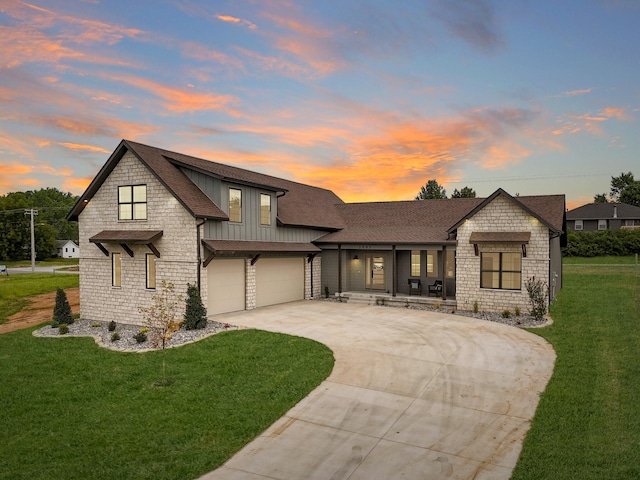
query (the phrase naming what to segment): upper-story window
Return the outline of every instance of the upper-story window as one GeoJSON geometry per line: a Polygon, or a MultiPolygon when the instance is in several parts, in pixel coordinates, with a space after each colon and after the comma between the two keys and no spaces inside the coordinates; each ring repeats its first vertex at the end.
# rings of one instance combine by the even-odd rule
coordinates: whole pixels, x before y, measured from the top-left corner
{"type": "Polygon", "coordinates": [[[229,221],[234,222],[240,223],[242,220],[242,190],[234,188],[229,188],[229,221]]]}
{"type": "Polygon", "coordinates": [[[266,226],[271,225],[271,196],[267,194],[260,194],[260,224],[266,226]]]}
{"type": "Polygon", "coordinates": [[[146,185],[128,185],[126,186],[118,186],[119,220],[147,220],[147,194],[146,185]]]}
{"type": "Polygon", "coordinates": [[[605,219],[600,219],[602,220],[598,220],[598,230],[606,230],[607,228],[607,220],[605,219]]]}
{"type": "Polygon", "coordinates": [[[575,220],[574,227],[574,228],[576,231],[580,231],[583,230],[583,220],[575,220]]]}

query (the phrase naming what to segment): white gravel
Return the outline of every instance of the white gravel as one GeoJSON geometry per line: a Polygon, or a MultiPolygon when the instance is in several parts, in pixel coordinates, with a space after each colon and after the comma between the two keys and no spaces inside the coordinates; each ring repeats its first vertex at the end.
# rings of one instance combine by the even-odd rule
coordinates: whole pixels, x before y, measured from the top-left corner
{"type": "MultiPolygon", "coordinates": [[[[94,337],[97,343],[107,348],[115,350],[140,352],[156,350],[150,340],[150,336],[147,332],[148,340],[139,344],[134,337],[144,326],[121,323],[116,323],[116,328],[113,332],[108,330],[108,322],[91,322],[87,320],[77,320],[72,324],[68,326],[69,332],[62,336],[57,328],[46,326],[33,332],[34,336],[45,337],[56,337],[85,336],[94,337]],[[119,334],[120,339],[115,341],[110,340],[115,331],[119,334]]],[[[208,321],[205,329],[189,330],[182,328],[173,333],[171,340],[166,344],[166,349],[197,341],[221,331],[238,328],[235,326],[212,321],[208,321]]]]}

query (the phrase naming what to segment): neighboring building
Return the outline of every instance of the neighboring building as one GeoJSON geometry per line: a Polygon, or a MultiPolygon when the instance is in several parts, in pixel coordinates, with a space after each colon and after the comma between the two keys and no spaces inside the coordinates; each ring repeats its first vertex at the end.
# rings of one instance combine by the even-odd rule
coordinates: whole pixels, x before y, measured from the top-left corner
{"type": "Polygon", "coordinates": [[[568,211],[566,215],[567,221],[567,227],[577,232],[582,231],[615,230],[625,227],[640,227],[640,207],[627,204],[610,202],[611,203],[590,203],[568,211]]]}
{"type": "Polygon", "coordinates": [[[80,254],[79,247],[74,241],[70,240],[56,240],[57,248],[57,253],[58,257],[65,258],[79,258],[80,254]]]}
{"type": "Polygon", "coordinates": [[[513,197],[500,189],[486,199],[462,199],[346,204],[331,191],[123,140],[67,216],[79,222],[80,242],[80,301],[82,318],[107,321],[116,318],[129,323],[143,323],[139,308],[149,306],[163,279],[175,284],[177,292],[185,292],[188,284],[196,284],[210,315],[317,297],[327,288],[332,293],[356,290],[409,294],[408,278],[421,279],[425,286],[422,294],[427,297],[429,284],[438,279],[444,283],[436,295],[456,301],[460,308],[471,308],[476,301],[480,309],[500,311],[528,305],[525,281],[532,276],[550,283],[552,294],[561,287],[560,237],[564,229],[564,195],[513,197]]]}

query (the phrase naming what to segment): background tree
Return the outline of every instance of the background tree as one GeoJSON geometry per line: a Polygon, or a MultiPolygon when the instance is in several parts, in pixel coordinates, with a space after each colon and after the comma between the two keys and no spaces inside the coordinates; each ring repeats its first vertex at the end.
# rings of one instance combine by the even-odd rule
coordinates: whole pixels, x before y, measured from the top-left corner
{"type": "Polygon", "coordinates": [[[0,197],[0,260],[18,260],[30,258],[30,218],[24,214],[26,209],[34,208],[38,210],[38,215],[35,219],[35,234],[37,259],[41,260],[56,255],[56,240],[71,240],[78,241],[78,223],[65,220],[67,215],[76,202],[78,198],[70,193],[65,193],[53,188],[47,188],[36,191],[18,192],[12,192],[0,197]]]}
{"type": "Polygon", "coordinates": [[[437,180],[433,179],[428,181],[426,185],[421,187],[421,190],[415,198],[415,200],[436,199],[443,199],[447,198],[446,194],[446,190],[438,184],[437,180]]]}
{"type": "Polygon", "coordinates": [[[459,192],[456,188],[451,196],[451,198],[476,198],[477,194],[476,193],[472,188],[465,186],[459,192]]]}
{"type": "Polygon", "coordinates": [[[640,206],[640,181],[634,180],[634,175],[630,172],[626,173],[621,173],[620,176],[611,178],[611,188],[610,197],[616,201],[636,206],[640,206]]]}
{"type": "Polygon", "coordinates": [[[594,197],[594,203],[608,203],[608,201],[607,197],[605,193],[601,193],[603,194],[596,194],[594,197]]]}

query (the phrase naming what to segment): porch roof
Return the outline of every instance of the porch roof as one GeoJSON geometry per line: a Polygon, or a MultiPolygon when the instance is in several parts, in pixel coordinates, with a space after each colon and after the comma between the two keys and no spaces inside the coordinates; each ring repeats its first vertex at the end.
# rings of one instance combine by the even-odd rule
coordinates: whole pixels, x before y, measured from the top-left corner
{"type": "Polygon", "coordinates": [[[531,236],[531,232],[497,232],[472,232],[470,236],[469,243],[473,244],[482,243],[509,243],[528,244],[531,236]]]}
{"type": "Polygon", "coordinates": [[[160,230],[104,230],[89,238],[89,241],[93,243],[116,243],[139,244],[147,244],[155,241],[162,237],[164,231],[160,230]]]}

